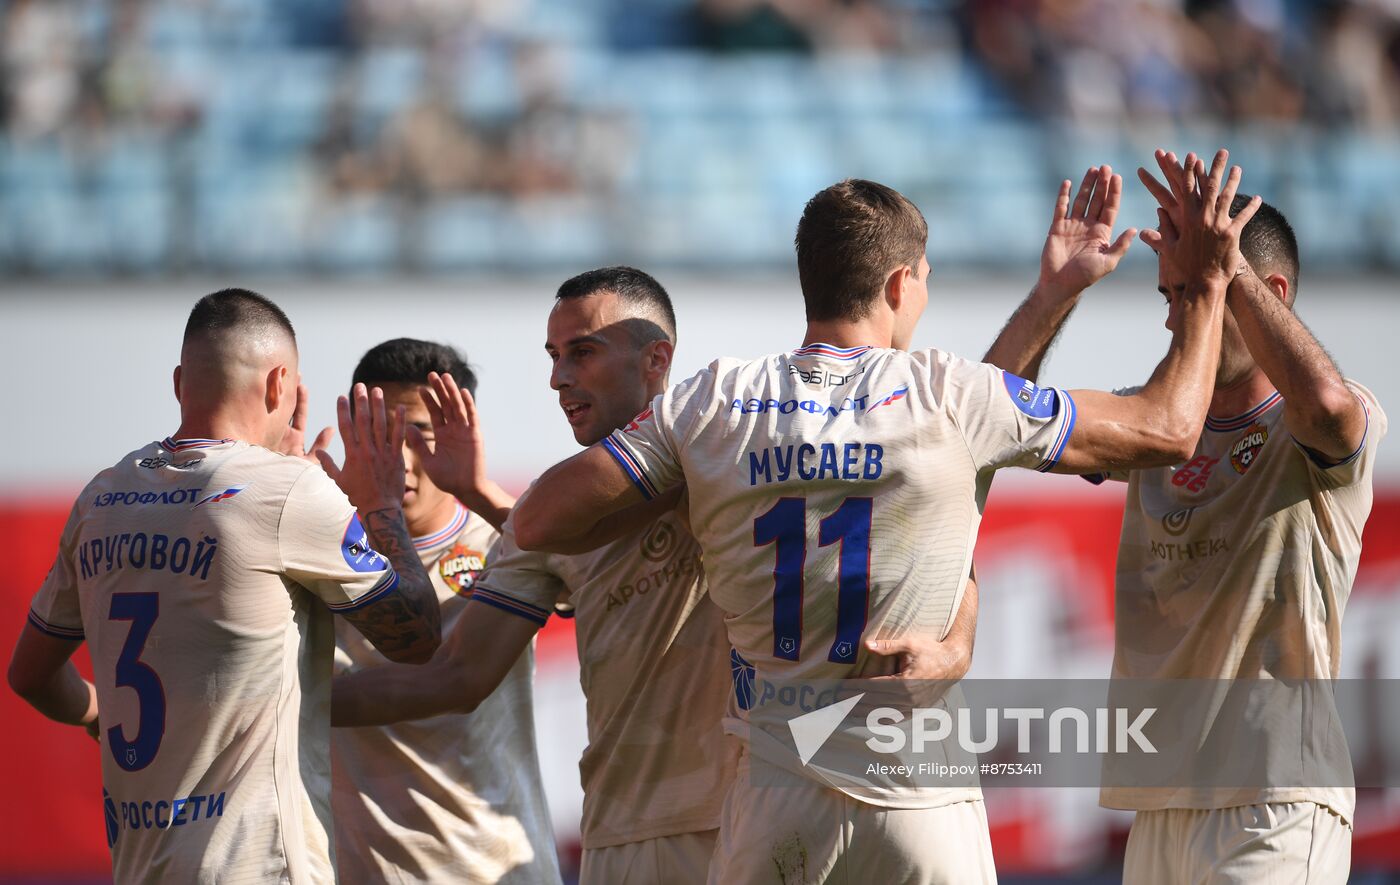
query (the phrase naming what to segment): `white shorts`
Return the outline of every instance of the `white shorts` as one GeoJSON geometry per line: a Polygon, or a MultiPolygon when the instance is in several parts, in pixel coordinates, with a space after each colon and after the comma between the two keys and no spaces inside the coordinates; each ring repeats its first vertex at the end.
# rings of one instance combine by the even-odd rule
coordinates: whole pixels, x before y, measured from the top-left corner
{"type": "Polygon", "coordinates": [[[925,809],[891,809],[867,804],[810,781],[781,786],[753,786],[745,755],[722,811],[720,837],[710,869],[710,885],[737,885],[822,883],[860,885],[868,883],[907,883],[911,885],[971,885],[996,882],[986,812],[980,799],[925,809]]]}
{"type": "Polygon", "coordinates": [[[1171,885],[1182,882],[1216,885],[1254,883],[1277,885],[1341,885],[1349,879],[1352,827],[1331,809],[1308,801],[1251,805],[1209,810],[1171,809],[1137,812],[1129,834],[1124,863],[1124,882],[1130,885],[1171,885]]]}
{"type": "Polygon", "coordinates": [[[707,881],[708,869],[717,840],[718,830],[674,835],[582,851],[579,885],[672,885],[702,885],[707,881]]]}

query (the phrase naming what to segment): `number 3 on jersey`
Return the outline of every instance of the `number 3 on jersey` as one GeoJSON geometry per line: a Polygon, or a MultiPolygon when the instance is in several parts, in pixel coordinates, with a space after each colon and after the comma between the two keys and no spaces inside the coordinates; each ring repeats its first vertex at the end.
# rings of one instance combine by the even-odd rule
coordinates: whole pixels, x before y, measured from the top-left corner
{"type": "Polygon", "coordinates": [[[115,725],[107,729],[108,746],[117,764],[126,771],[136,771],[144,768],[152,762],[162,742],[166,716],[166,701],[162,683],[155,671],[139,659],[159,614],[159,595],[149,593],[114,593],[111,598],[109,620],[127,620],[132,624],[115,666],[115,684],[118,688],[129,687],[136,691],[138,703],[138,723],[134,739],[128,740],[123,725],[115,725]]]}
{"type": "MultiPolygon", "coordinates": [[[[873,499],[868,497],[849,497],[819,524],[819,547],[841,544],[839,554],[836,634],[826,658],[833,663],[854,663],[868,613],[870,551],[873,499]]],[[[776,544],[773,605],[774,657],[797,662],[800,657],[807,543],[805,498],[786,497],[778,500],[772,508],[754,521],[754,544],[759,547],[776,544]]]]}

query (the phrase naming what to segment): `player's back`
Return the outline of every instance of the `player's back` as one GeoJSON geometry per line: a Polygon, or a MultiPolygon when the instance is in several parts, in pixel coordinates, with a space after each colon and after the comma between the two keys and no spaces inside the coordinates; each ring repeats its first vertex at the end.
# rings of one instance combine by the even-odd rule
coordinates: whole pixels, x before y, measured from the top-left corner
{"type": "Polygon", "coordinates": [[[861,637],[895,638],[916,631],[944,635],[961,600],[986,490],[996,467],[1016,465],[1049,469],[1072,426],[1072,408],[1059,409],[1060,391],[1042,390],[996,369],[934,350],[913,351],[815,345],[751,361],[721,360],[660,398],[661,417],[645,416],[607,441],[646,483],[669,485],[668,460],[683,474],[691,497],[691,519],[705,552],[712,597],[727,614],[728,633],[738,652],[763,675],[779,678],[823,679],[878,675],[886,665],[861,649],[861,637]]]}
{"type": "Polygon", "coordinates": [[[237,441],[167,441],[135,451],[94,479],[75,506],[59,563],[70,563],[98,690],[109,835],[116,881],[330,881],[328,712],[333,643],[330,611],[297,582],[299,569],[325,573],[315,562],[334,555],[348,575],[392,577],[327,477],[312,465],[237,441]],[[288,532],[313,514],[336,511],[345,519],[312,535],[288,532]]]}

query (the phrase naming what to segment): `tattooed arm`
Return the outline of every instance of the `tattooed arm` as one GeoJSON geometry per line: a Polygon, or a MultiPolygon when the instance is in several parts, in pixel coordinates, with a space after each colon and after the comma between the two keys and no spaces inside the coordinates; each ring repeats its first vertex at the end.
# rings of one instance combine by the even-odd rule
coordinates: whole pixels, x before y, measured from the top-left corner
{"type": "Polygon", "coordinates": [[[386,657],[395,662],[420,664],[429,661],[441,642],[441,615],[435,589],[414,548],[402,509],[405,471],[403,457],[404,433],[403,406],[390,419],[386,414],[382,391],[377,387],[370,394],[362,384],[355,385],[353,413],[348,398],[339,398],[338,416],[346,453],[344,466],[339,468],[324,450],[316,452],[323,467],[359,511],[374,549],[387,559],[397,585],[394,591],[380,594],[370,603],[340,613],[351,623],[386,657]]]}
{"type": "Polygon", "coordinates": [[[385,557],[398,575],[397,592],[386,594],[372,604],[341,614],[386,657],[398,663],[421,664],[429,661],[440,644],[441,634],[440,608],[434,587],[413,546],[401,508],[393,507],[366,513],[364,522],[374,549],[385,557]]]}

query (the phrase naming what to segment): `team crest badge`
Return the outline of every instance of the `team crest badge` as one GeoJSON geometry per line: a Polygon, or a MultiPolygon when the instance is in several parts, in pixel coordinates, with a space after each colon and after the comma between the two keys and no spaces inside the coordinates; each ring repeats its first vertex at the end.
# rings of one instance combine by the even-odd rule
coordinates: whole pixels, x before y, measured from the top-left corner
{"type": "Polygon", "coordinates": [[[449,552],[438,560],[438,573],[451,590],[461,596],[470,596],[476,579],[485,566],[485,554],[462,544],[456,544],[449,552]]]}
{"type": "Polygon", "coordinates": [[[1268,439],[1268,429],[1262,424],[1256,422],[1245,431],[1244,435],[1232,445],[1229,452],[1231,464],[1238,474],[1244,474],[1259,456],[1260,451],[1268,439]]]}

